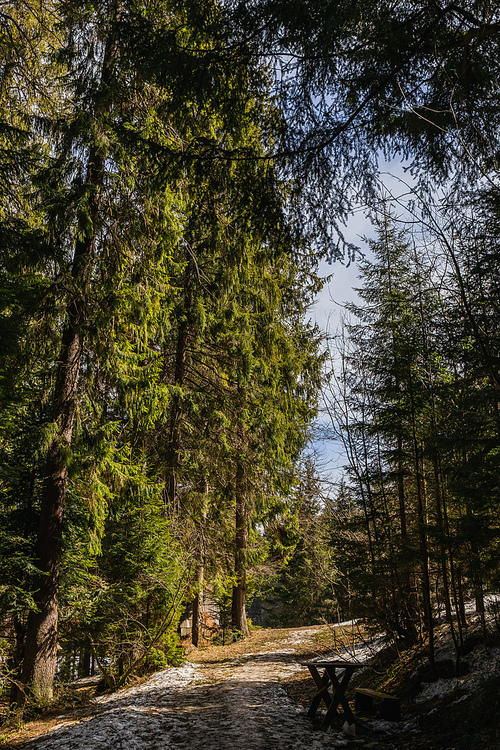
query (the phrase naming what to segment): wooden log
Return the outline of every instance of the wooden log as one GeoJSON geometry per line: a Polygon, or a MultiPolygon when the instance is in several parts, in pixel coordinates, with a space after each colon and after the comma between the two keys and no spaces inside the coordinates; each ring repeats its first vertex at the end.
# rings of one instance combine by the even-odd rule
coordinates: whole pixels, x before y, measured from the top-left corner
{"type": "Polygon", "coordinates": [[[401,718],[401,702],[399,698],[377,691],[366,688],[356,688],[355,697],[355,707],[357,711],[369,711],[373,706],[374,702],[380,703],[380,709],[379,713],[381,718],[391,721],[399,721],[401,718]]]}

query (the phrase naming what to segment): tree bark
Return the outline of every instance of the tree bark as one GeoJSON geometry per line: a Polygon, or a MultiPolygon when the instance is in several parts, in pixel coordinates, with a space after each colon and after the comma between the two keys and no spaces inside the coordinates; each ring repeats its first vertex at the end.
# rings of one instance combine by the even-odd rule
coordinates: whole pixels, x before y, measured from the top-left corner
{"type": "Polygon", "coordinates": [[[203,619],[204,591],[203,593],[205,570],[205,546],[204,542],[205,536],[205,528],[207,513],[207,505],[206,501],[208,493],[208,482],[206,476],[203,479],[203,491],[202,522],[202,532],[200,536],[199,552],[200,556],[198,574],[198,593],[193,603],[192,628],[192,645],[198,646],[203,635],[202,629],[203,619]]]}
{"type": "Polygon", "coordinates": [[[8,668],[14,673],[15,679],[11,684],[9,699],[9,704],[12,705],[17,703],[18,699],[18,688],[16,682],[20,679],[22,668],[22,664],[24,649],[25,631],[25,627],[22,621],[18,615],[14,614],[13,619],[13,624],[15,635],[15,649],[13,654],[8,663],[8,668]]]}
{"type": "Polygon", "coordinates": [[[89,677],[91,674],[91,651],[89,645],[85,644],[80,650],[80,654],[79,663],[78,673],[79,677],[89,677]]]}
{"type": "Polygon", "coordinates": [[[447,536],[443,518],[443,508],[445,501],[442,495],[439,466],[437,457],[434,453],[433,458],[433,463],[435,490],[435,496],[437,524],[440,536],[440,563],[443,582],[443,587],[446,618],[447,622],[452,623],[452,609],[447,560],[446,559],[446,546],[447,536]]]}
{"type": "Polygon", "coordinates": [[[236,583],[233,587],[232,598],[232,628],[241,632],[244,636],[248,636],[249,632],[246,614],[246,553],[248,546],[248,523],[246,501],[242,485],[242,470],[239,466],[236,487],[236,503],[235,520],[236,524],[235,547],[235,567],[236,583]]]}
{"type": "MultiPolygon", "coordinates": [[[[483,632],[486,634],[486,626],[485,611],[484,596],[482,576],[482,566],[479,547],[476,541],[473,539],[469,541],[470,553],[470,566],[476,612],[480,615],[483,632]]],[[[470,514],[470,511],[467,507],[467,513],[470,514]]]]}
{"type": "Polygon", "coordinates": [[[432,612],[429,565],[428,542],[426,528],[426,503],[424,489],[422,485],[423,469],[421,474],[420,466],[421,462],[419,457],[420,451],[416,428],[416,419],[413,389],[413,384],[410,377],[410,393],[411,409],[412,431],[415,469],[417,504],[417,514],[419,543],[422,567],[422,592],[423,606],[429,644],[429,660],[433,671],[435,667],[434,636],[434,626],[432,612]]]}
{"type": "MultiPolygon", "coordinates": [[[[192,622],[192,644],[198,648],[202,634],[202,629],[201,625],[202,621],[203,603],[203,591],[201,588],[193,601],[192,622]]],[[[200,573],[201,582],[202,584],[203,571],[201,568],[200,573]]]]}
{"type": "Polygon", "coordinates": [[[397,474],[398,488],[399,516],[400,520],[400,530],[402,539],[406,539],[407,535],[406,503],[404,482],[403,443],[401,435],[398,435],[397,440],[397,458],[398,470],[397,474]]]}
{"type": "MultiPolygon", "coordinates": [[[[84,317],[82,300],[74,300],[69,307],[67,326],[63,336],[59,365],[54,392],[52,417],[58,428],[47,453],[36,551],[37,564],[42,573],[33,579],[33,588],[37,611],[30,611],[28,616],[25,651],[21,682],[29,686],[36,697],[46,700],[52,699],[52,687],[56,664],[59,578],[62,548],[62,527],[68,474],[67,455],[70,449],[83,342],[82,326],[84,317]]],[[[77,248],[80,255],[91,250],[82,246],[77,248]]]]}
{"type": "MultiPolygon", "coordinates": [[[[28,615],[23,667],[21,681],[38,699],[51,700],[56,663],[59,581],[62,547],[62,528],[68,476],[68,455],[70,451],[87,314],[86,310],[90,280],[91,262],[94,257],[106,155],[102,147],[96,145],[90,149],[85,191],[91,227],[86,235],[76,241],[72,269],[74,294],[67,304],[65,328],[62,339],[52,405],[52,421],[57,427],[47,453],[42,493],[39,527],[35,549],[38,567],[42,573],[33,579],[33,597],[38,609],[28,615]]],[[[117,53],[117,41],[109,37],[105,49],[100,87],[105,90],[111,81],[117,53]]],[[[111,107],[109,102],[101,102],[97,108],[99,114],[105,113],[111,107]]],[[[19,691],[19,701],[24,701],[24,694],[19,691]]]]}
{"type": "MultiPolygon", "coordinates": [[[[175,515],[179,510],[178,505],[177,478],[180,460],[183,412],[183,397],[177,392],[173,397],[170,412],[170,426],[168,442],[166,453],[166,481],[165,486],[166,494],[165,513],[169,512],[175,515]]],[[[191,331],[190,318],[192,311],[193,300],[192,287],[192,277],[194,265],[190,257],[185,273],[184,286],[183,317],[178,329],[175,358],[174,384],[182,389],[185,380],[187,363],[187,347],[191,331]]]]}

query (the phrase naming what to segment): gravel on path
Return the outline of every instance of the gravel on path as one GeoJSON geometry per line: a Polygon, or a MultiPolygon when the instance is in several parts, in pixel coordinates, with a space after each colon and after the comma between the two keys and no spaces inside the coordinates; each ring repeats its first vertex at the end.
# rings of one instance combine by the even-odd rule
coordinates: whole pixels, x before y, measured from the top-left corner
{"type": "MultiPolygon", "coordinates": [[[[22,746],[27,750],[207,750],[319,750],[340,746],[331,734],[316,730],[308,719],[304,709],[293,704],[279,682],[301,668],[294,650],[298,642],[292,638],[286,643],[280,643],[281,648],[261,654],[247,654],[215,664],[187,664],[157,673],[141,685],[122,690],[112,695],[96,698],[83,717],[67,716],[43,735],[22,746]]],[[[306,637],[303,632],[300,642],[306,637]]]]}

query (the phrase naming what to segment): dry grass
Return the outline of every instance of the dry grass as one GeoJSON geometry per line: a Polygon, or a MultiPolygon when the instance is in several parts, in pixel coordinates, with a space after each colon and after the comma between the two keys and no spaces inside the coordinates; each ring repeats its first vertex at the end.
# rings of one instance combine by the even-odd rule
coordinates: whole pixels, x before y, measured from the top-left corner
{"type": "Polygon", "coordinates": [[[52,727],[59,723],[61,714],[68,712],[76,713],[88,706],[95,692],[95,686],[76,687],[64,686],[56,690],[54,702],[48,707],[29,705],[23,710],[9,712],[7,706],[3,707],[3,720],[0,729],[0,747],[5,748],[18,748],[33,739],[45,733],[52,727]]]}
{"type": "Polygon", "coordinates": [[[306,626],[300,628],[266,629],[255,629],[248,638],[224,645],[214,645],[207,643],[198,648],[187,646],[186,650],[188,660],[195,663],[221,662],[240,657],[250,653],[264,653],[274,651],[287,645],[292,637],[294,650],[299,658],[306,658],[321,655],[345,648],[350,648],[354,642],[358,642],[368,636],[366,631],[359,625],[352,627],[342,627],[326,625],[306,626]],[[305,634],[301,641],[301,633],[305,634]]]}

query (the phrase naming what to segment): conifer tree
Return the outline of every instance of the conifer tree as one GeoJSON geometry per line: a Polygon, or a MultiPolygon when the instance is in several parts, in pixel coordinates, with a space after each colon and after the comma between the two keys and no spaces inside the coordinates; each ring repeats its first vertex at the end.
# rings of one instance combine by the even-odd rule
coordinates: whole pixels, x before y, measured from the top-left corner
{"type": "Polygon", "coordinates": [[[432,616],[428,517],[431,512],[427,491],[427,468],[424,450],[430,430],[428,404],[429,394],[435,387],[436,340],[430,341],[427,326],[434,325],[435,304],[431,292],[418,292],[422,287],[422,271],[414,268],[409,242],[391,226],[390,217],[385,216],[379,229],[379,238],[370,246],[376,258],[361,265],[362,288],[358,291],[365,305],[349,307],[359,320],[348,327],[353,347],[346,359],[352,418],[348,429],[351,441],[359,444],[354,455],[356,479],[365,509],[367,529],[370,535],[375,580],[381,576],[376,589],[390,593],[381,603],[377,594],[377,608],[385,610],[384,619],[399,638],[415,638],[418,613],[417,597],[422,602],[428,634],[432,641],[432,616]],[[420,587],[413,591],[415,565],[420,565],[420,587]],[[382,577],[387,582],[381,587],[382,577]]]}
{"type": "MultiPolygon", "coordinates": [[[[155,529],[171,523],[158,515],[158,498],[164,489],[175,506],[180,478],[193,504],[194,526],[223,517],[236,494],[231,481],[233,467],[256,465],[244,473],[247,488],[255,478],[258,486],[244,525],[251,528],[255,507],[270,508],[272,496],[286,496],[294,461],[304,441],[316,396],[318,377],[317,338],[302,321],[306,300],[317,285],[314,256],[300,250],[286,217],[286,190],[263,155],[279,124],[279,114],[269,104],[263,67],[252,62],[252,50],[232,47],[223,11],[213,3],[144,4],[111,0],[97,3],[56,2],[43,17],[28,3],[25,28],[16,17],[3,40],[12,66],[4,69],[5,137],[13,159],[4,162],[6,205],[1,218],[6,240],[2,262],[10,275],[3,320],[9,344],[3,353],[5,391],[15,380],[17,392],[2,413],[5,426],[1,448],[6,461],[22,457],[26,465],[3,486],[2,540],[16,528],[17,566],[10,567],[9,589],[24,655],[21,682],[40,698],[51,698],[58,630],[58,611],[62,605],[67,642],[80,638],[86,653],[93,637],[109,637],[111,608],[89,594],[98,579],[104,588],[115,577],[127,517],[158,542],[155,529]],[[22,65],[33,53],[30,36],[44,39],[34,68],[41,73],[26,92],[28,118],[22,119],[14,93],[22,65]],[[82,614],[76,596],[80,593],[100,622],[96,632],[82,614]],[[28,484],[28,514],[19,497],[28,484]],[[32,466],[27,446],[37,436],[32,466]],[[28,207],[23,187],[33,186],[28,207]],[[15,48],[17,31],[26,49],[15,48]],[[20,259],[24,281],[14,270],[20,259]],[[29,206],[28,221],[18,219],[29,206]]],[[[133,617],[158,625],[162,609],[157,590],[147,586],[158,612],[135,590],[123,572],[133,617]]],[[[156,545],[148,562],[151,574],[178,580],[178,573],[156,545]]],[[[219,524],[221,537],[234,524],[219,524]]]]}
{"type": "Polygon", "coordinates": [[[307,197],[308,211],[304,211],[304,198],[297,206],[297,220],[314,225],[319,234],[327,235],[361,193],[370,205],[376,189],[374,179],[378,169],[378,152],[391,157],[402,156],[411,164],[421,183],[433,187],[452,179],[456,187],[468,189],[495,167],[499,99],[497,90],[500,31],[498,6],[485,0],[446,4],[417,0],[401,4],[375,1],[322,3],[299,0],[293,3],[264,0],[249,4],[236,1],[232,3],[236,38],[258,40],[261,53],[274,61],[276,95],[283,104],[286,125],[274,153],[283,159],[283,169],[291,168],[307,197]]]}
{"type": "MultiPolygon", "coordinates": [[[[159,35],[167,43],[169,33],[162,23],[170,17],[164,4],[148,10],[137,4],[117,2],[79,5],[60,3],[58,45],[52,58],[65,71],[64,90],[57,91],[58,101],[64,102],[63,118],[48,124],[45,137],[51,158],[35,177],[44,188],[41,211],[49,239],[47,251],[55,257],[57,286],[53,337],[59,350],[46,367],[54,377],[44,419],[50,424],[35,556],[40,573],[31,580],[36,604],[28,618],[22,681],[41,697],[51,697],[57,633],[57,611],[62,548],[63,515],[66,502],[71,450],[82,423],[90,425],[97,413],[101,441],[113,433],[102,426],[112,417],[121,433],[111,444],[118,445],[123,436],[132,441],[128,459],[126,448],[114,463],[118,467],[140,456],[140,438],[123,427],[127,414],[139,433],[143,429],[141,410],[151,406],[152,384],[158,360],[149,348],[153,330],[161,326],[161,311],[170,309],[169,260],[180,239],[179,217],[182,212],[182,159],[172,166],[172,157],[206,125],[203,114],[189,109],[196,96],[192,88],[172,105],[177,79],[154,86],[135,42],[159,35]],[[100,399],[97,411],[92,400],[92,392],[100,399]]],[[[96,472],[95,488],[104,472],[106,483],[112,483],[108,466],[107,477],[101,466],[96,472]]],[[[169,55],[183,57],[175,41],[169,55]]],[[[204,43],[195,32],[193,41],[202,49],[204,43]]],[[[198,80],[199,87],[212,85],[208,80],[198,80]]],[[[94,489],[89,488],[83,496],[92,496],[94,489]]],[[[182,23],[189,23],[180,8],[182,23]]],[[[184,57],[181,68],[191,65],[184,57]]],[[[191,62],[198,56],[194,49],[191,62]]]]}

